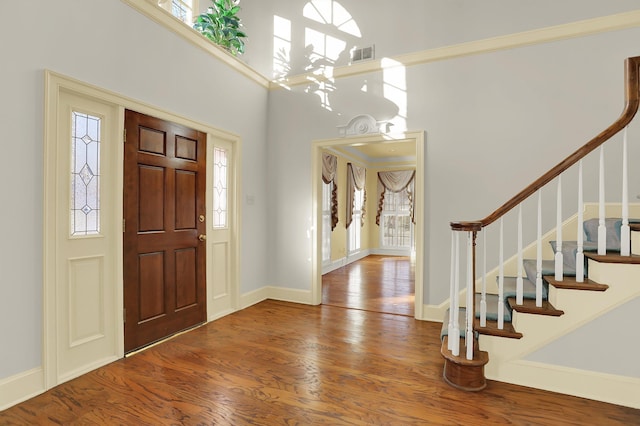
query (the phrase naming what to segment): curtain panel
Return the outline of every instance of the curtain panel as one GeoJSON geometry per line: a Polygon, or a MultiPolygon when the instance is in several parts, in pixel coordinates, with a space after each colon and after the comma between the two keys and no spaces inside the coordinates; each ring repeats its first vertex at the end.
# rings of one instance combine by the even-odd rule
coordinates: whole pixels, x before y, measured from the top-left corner
{"type": "Polygon", "coordinates": [[[361,212],[361,226],[364,225],[366,197],[366,191],[365,187],[366,179],[366,169],[363,167],[356,166],[351,163],[347,163],[347,202],[346,227],[348,228],[352,222],[353,218],[354,205],[355,201],[355,190],[364,190],[362,206],[360,206],[361,212]]]}
{"type": "Polygon", "coordinates": [[[334,230],[338,222],[338,211],[337,188],[336,176],[337,172],[337,157],[327,153],[322,153],[322,179],[325,184],[333,183],[330,203],[331,217],[331,230],[334,230]]]}
{"type": "Polygon", "coordinates": [[[392,171],[378,172],[378,179],[377,192],[378,206],[376,216],[376,223],[379,227],[381,214],[384,204],[385,191],[396,192],[400,192],[406,189],[408,194],[411,221],[415,224],[414,209],[415,196],[414,193],[414,186],[415,170],[401,170],[397,171],[392,171]]]}

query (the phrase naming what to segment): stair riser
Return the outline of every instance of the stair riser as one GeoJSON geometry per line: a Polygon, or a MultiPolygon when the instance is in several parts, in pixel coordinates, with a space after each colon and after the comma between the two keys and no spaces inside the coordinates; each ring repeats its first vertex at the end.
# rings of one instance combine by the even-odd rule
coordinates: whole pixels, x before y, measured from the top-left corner
{"type": "Polygon", "coordinates": [[[632,254],[639,255],[640,255],[640,232],[631,232],[631,250],[632,254]]]}
{"type": "MultiPolygon", "coordinates": [[[[498,374],[492,369],[492,364],[496,366],[503,362],[517,359],[521,359],[579,327],[606,313],[612,308],[640,295],[640,285],[617,285],[617,292],[613,286],[604,292],[592,292],[561,289],[557,290],[559,303],[563,303],[565,314],[558,317],[525,314],[514,311],[514,324],[516,329],[524,335],[523,339],[515,340],[481,335],[479,342],[481,348],[491,354],[488,367],[492,374],[498,374]]],[[[639,267],[640,265],[630,265],[639,267]]]]}

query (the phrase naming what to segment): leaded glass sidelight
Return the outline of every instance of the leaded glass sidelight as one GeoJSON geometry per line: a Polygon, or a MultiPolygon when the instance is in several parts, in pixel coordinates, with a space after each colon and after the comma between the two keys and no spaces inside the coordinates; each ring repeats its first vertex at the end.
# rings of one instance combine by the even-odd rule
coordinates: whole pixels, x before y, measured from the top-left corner
{"type": "Polygon", "coordinates": [[[228,153],[225,149],[214,147],[213,182],[213,228],[226,228],[228,225],[228,153]]]}
{"type": "Polygon", "coordinates": [[[71,191],[70,232],[72,236],[93,235],[100,233],[100,146],[101,118],[80,112],[72,111],[71,146],[71,191]]]}

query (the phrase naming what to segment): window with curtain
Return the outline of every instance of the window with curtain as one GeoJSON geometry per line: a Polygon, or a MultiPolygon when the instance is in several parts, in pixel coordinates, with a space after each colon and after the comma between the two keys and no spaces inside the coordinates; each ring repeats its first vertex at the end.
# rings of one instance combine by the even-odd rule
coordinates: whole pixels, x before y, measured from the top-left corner
{"type": "Polygon", "coordinates": [[[361,228],[364,224],[365,213],[366,191],[365,187],[366,179],[366,168],[347,163],[347,203],[346,226],[348,230],[348,252],[351,253],[359,251],[361,246],[361,228]]]}
{"type": "Polygon", "coordinates": [[[322,204],[322,255],[323,263],[326,264],[330,262],[331,252],[331,234],[338,222],[338,213],[337,190],[336,178],[337,172],[337,157],[324,151],[322,154],[322,179],[323,183],[322,204]]]}
{"type": "Polygon", "coordinates": [[[412,243],[413,224],[415,223],[413,206],[415,198],[414,187],[415,170],[400,170],[398,171],[390,171],[378,172],[377,198],[378,202],[378,208],[376,216],[376,222],[380,227],[380,243],[382,248],[410,248],[412,243]]]}
{"type": "Polygon", "coordinates": [[[336,178],[337,172],[337,157],[328,153],[322,153],[322,180],[324,184],[331,184],[330,198],[328,200],[329,204],[328,208],[330,211],[330,230],[332,231],[336,226],[338,222],[338,213],[337,190],[336,178]]]}
{"type": "Polygon", "coordinates": [[[408,191],[406,189],[399,192],[386,191],[384,195],[383,207],[380,216],[379,224],[380,228],[380,243],[382,248],[400,248],[407,249],[411,247],[412,239],[412,225],[410,213],[410,200],[408,191]]]}

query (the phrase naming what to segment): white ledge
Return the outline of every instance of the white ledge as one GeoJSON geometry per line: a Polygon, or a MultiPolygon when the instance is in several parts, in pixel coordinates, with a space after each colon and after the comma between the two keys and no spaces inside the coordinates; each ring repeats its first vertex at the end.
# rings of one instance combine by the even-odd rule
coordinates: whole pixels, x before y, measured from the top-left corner
{"type": "Polygon", "coordinates": [[[478,40],[416,52],[334,68],[329,76],[310,73],[289,76],[276,80],[270,80],[240,60],[214,44],[173,16],[167,11],[159,7],[151,0],[121,0],[144,15],[206,51],[238,72],[264,87],[272,89],[285,88],[306,84],[311,80],[328,80],[375,72],[395,66],[409,66],[483,53],[509,49],[585,36],[636,27],[640,27],[640,9],[632,11],[527,31],[478,40]]]}
{"type": "Polygon", "coordinates": [[[196,46],[201,48],[213,56],[243,75],[264,87],[268,88],[270,84],[270,80],[259,73],[248,65],[216,45],[188,26],[176,18],[167,11],[159,7],[151,0],[121,0],[142,14],[177,34],[196,46]]]}

